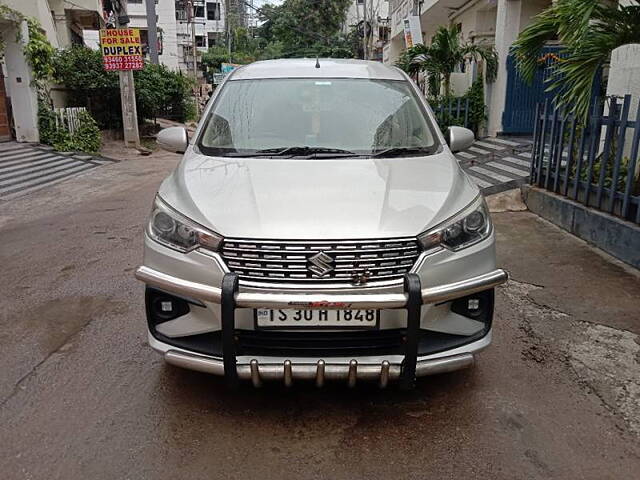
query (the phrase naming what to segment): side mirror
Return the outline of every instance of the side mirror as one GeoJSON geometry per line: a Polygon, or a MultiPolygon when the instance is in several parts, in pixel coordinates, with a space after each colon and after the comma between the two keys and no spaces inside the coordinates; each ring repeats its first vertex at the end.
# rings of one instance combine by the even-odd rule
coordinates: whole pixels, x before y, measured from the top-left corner
{"type": "Polygon", "coordinates": [[[174,153],[184,153],[188,146],[188,133],[184,127],[170,127],[164,129],[159,132],[156,138],[156,141],[159,147],[167,151],[174,153]]]}
{"type": "Polygon", "coordinates": [[[452,126],[448,128],[446,136],[447,142],[452,152],[455,153],[467,149],[474,143],[475,139],[473,132],[469,129],[457,126],[452,126]]]}

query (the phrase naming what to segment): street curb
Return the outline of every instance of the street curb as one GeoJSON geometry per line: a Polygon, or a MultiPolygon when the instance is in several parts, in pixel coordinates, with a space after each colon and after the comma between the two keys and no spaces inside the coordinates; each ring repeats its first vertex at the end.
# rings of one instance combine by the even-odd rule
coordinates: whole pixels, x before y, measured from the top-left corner
{"type": "Polygon", "coordinates": [[[640,226],[586,206],[556,194],[528,185],[522,185],[521,188],[524,201],[530,211],[542,217],[569,232],[634,267],[640,269],[640,226]]]}

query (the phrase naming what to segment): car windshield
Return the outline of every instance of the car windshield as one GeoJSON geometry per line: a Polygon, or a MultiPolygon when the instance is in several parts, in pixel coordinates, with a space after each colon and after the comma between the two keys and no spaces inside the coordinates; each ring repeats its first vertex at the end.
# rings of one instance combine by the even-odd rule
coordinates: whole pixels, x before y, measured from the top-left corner
{"type": "Polygon", "coordinates": [[[437,148],[437,141],[427,116],[421,107],[409,82],[403,81],[358,79],[306,79],[291,79],[230,80],[223,87],[209,115],[199,141],[199,147],[205,154],[225,156],[250,156],[325,157],[422,155],[433,153],[437,148]]]}

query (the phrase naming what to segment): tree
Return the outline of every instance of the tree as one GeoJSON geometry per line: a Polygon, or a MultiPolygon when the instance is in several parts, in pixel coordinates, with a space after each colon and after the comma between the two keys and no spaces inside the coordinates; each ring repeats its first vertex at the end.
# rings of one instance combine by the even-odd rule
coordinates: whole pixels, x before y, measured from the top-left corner
{"type": "Polygon", "coordinates": [[[280,43],[282,50],[282,56],[287,57],[320,56],[349,57],[353,56],[352,42],[342,32],[342,27],[346,19],[346,14],[348,7],[352,0],[316,0],[312,2],[305,0],[286,0],[280,5],[266,5],[260,9],[259,13],[262,24],[257,32],[267,45],[274,42],[280,43]]]}
{"type": "Polygon", "coordinates": [[[219,71],[220,67],[222,63],[238,63],[243,64],[252,62],[258,59],[261,55],[264,49],[265,40],[258,38],[254,38],[245,27],[238,27],[233,30],[232,37],[232,45],[231,54],[226,46],[222,45],[211,46],[201,57],[201,62],[205,71],[219,71]]]}
{"type": "Polygon", "coordinates": [[[540,53],[547,41],[557,38],[563,47],[560,55],[563,59],[557,63],[550,77],[548,90],[556,92],[556,102],[584,118],[588,112],[594,83],[598,70],[607,63],[613,50],[620,46],[631,43],[640,43],[640,7],[637,0],[631,0],[625,5],[606,3],[599,0],[559,0],[534,18],[534,21],[521,32],[513,47],[519,73],[527,81],[531,82],[540,63],[540,53]]]}
{"type": "Polygon", "coordinates": [[[430,45],[417,45],[404,51],[397,63],[397,65],[411,75],[415,75],[420,72],[426,72],[430,93],[437,95],[443,83],[445,95],[451,95],[451,75],[459,65],[471,59],[477,61],[481,58],[486,64],[486,77],[488,82],[494,82],[497,71],[497,54],[494,47],[463,42],[458,27],[452,26],[448,28],[441,25],[433,37],[430,45]]]}

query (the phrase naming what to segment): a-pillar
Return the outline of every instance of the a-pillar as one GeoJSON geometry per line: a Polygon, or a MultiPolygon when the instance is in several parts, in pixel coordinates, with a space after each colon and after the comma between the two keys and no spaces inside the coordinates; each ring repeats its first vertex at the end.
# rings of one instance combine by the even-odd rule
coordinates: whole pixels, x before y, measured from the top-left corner
{"type": "Polygon", "coordinates": [[[11,99],[12,113],[16,134],[16,141],[21,142],[39,142],[38,119],[38,109],[37,92],[33,82],[32,71],[23,52],[24,45],[29,41],[28,24],[24,21],[17,25],[8,27],[2,34],[6,42],[5,52],[6,78],[6,86],[7,92],[11,99]],[[20,35],[16,36],[19,28],[20,35]]]}

